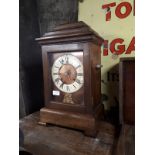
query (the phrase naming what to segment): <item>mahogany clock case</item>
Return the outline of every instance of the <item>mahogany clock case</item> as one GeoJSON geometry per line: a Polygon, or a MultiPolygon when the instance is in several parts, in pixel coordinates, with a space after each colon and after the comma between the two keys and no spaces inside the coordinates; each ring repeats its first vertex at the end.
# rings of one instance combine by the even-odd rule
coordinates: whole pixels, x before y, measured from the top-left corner
{"type": "Polygon", "coordinates": [[[96,134],[97,130],[98,119],[102,113],[103,107],[101,103],[101,71],[100,67],[101,61],[101,57],[100,46],[103,40],[103,39],[94,32],[89,26],[82,22],[78,22],[78,23],[62,25],[55,28],[53,32],[48,33],[44,36],[36,39],[41,45],[42,49],[43,68],[44,76],[44,89],[45,103],[45,107],[40,110],[40,121],[44,123],[50,123],[69,127],[84,130],[86,135],[93,136],[96,134]],[[83,85],[79,90],[73,93],[67,93],[59,90],[55,85],[51,75],[51,69],[55,60],[66,54],[70,54],[74,56],[79,59],[83,66],[83,76],[84,80],[83,85]],[[66,94],[70,94],[71,100],[72,98],[73,103],[65,103],[64,98],[66,94]],[[61,93],[58,95],[53,95],[52,91],[58,91],[61,93]]]}

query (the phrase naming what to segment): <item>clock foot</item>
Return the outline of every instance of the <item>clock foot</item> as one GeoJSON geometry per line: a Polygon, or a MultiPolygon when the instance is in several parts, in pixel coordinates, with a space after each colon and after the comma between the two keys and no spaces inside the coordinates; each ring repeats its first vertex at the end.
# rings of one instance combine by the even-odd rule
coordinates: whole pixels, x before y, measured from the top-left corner
{"type": "Polygon", "coordinates": [[[39,121],[38,124],[43,126],[47,126],[47,124],[48,123],[44,122],[39,121]]]}
{"type": "Polygon", "coordinates": [[[94,138],[97,136],[97,131],[95,130],[85,130],[84,133],[85,136],[95,137],[94,138]]]}

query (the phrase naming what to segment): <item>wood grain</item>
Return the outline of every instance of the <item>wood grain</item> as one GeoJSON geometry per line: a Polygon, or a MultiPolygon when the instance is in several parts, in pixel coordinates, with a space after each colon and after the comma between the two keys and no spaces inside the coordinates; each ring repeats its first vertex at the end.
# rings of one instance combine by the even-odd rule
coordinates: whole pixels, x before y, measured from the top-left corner
{"type": "Polygon", "coordinates": [[[114,126],[110,124],[105,122],[101,122],[100,125],[99,131],[96,137],[97,138],[93,138],[84,136],[82,132],[78,130],[72,129],[56,126],[48,125],[47,127],[38,125],[37,123],[39,120],[39,112],[30,115],[21,120],[20,121],[20,129],[23,131],[24,135],[24,148],[30,152],[35,155],[111,155],[112,149],[113,149],[114,135],[115,131],[114,126]]]}
{"type": "Polygon", "coordinates": [[[132,125],[130,125],[124,124],[122,127],[120,134],[120,135],[117,142],[116,143],[116,147],[113,152],[114,152],[113,155],[135,155],[135,127],[132,125]]]}
{"type": "Polygon", "coordinates": [[[119,95],[120,119],[120,123],[123,124],[125,123],[126,124],[134,125],[135,123],[135,59],[133,58],[121,58],[119,65],[119,79],[120,77],[119,84],[119,95]]]}
{"type": "Polygon", "coordinates": [[[135,155],[135,130],[134,126],[125,124],[121,129],[121,130],[120,134],[116,135],[116,128],[111,124],[107,122],[103,121],[100,122],[100,125],[99,130],[96,136],[96,138],[87,137],[83,135],[83,133],[79,130],[72,129],[63,127],[61,127],[54,125],[53,126],[48,124],[46,126],[38,125],[39,117],[39,112],[36,112],[20,120],[20,128],[24,134],[24,149],[25,149],[30,152],[34,155],[70,155],[135,155]]]}

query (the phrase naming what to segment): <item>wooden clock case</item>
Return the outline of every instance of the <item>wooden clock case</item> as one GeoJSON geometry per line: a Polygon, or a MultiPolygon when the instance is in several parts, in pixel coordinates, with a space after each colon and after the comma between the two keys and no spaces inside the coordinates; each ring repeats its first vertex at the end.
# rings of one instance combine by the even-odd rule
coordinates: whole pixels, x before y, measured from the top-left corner
{"type": "Polygon", "coordinates": [[[98,125],[99,119],[103,111],[103,106],[101,102],[101,54],[100,47],[103,41],[103,39],[87,25],[83,22],[76,22],[78,23],[66,24],[58,26],[51,32],[47,33],[42,37],[35,39],[38,41],[42,48],[43,71],[44,77],[44,87],[45,107],[40,110],[40,122],[45,123],[49,123],[67,127],[72,128],[83,130],[86,135],[91,136],[95,136],[97,132],[98,125]],[[81,89],[74,93],[72,95],[75,104],[64,103],[62,102],[65,94],[61,91],[60,96],[53,96],[52,91],[56,89],[57,90],[52,80],[51,73],[51,67],[54,60],[58,57],[68,52],[74,55],[83,63],[84,75],[84,83],[81,89]]]}

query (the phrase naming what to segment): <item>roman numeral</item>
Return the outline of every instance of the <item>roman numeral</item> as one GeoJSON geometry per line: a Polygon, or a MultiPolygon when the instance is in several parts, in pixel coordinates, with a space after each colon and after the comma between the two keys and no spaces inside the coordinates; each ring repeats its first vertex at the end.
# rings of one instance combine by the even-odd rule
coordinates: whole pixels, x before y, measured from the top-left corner
{"type": "Polygon", "coordinates": [[[59,73],[53,73],[53,75],[59,75],[59,73]]]}
{"type": "Polygon", "coordinates": [[[60,79],[61,78],[56,78],[55,81],[58,85],[58,83],[60,79]]]}
{"type": "Polygon", "coordinates": [[[78,79],[74,80],[79,84],[81,84],[81,81],[78,79]]]}
{"type": "Polygon", "coordinates": [[[69,86],[66,86],[67,91],[70,91],[69,86]]]}
{"type": "Polygon", "coordinates": [[[74,86],[73,84],[74,88],[76,88],[75,84],[74,86]]]}
{"type": "Polygon", "coordinates": [[[80,65],[79,65],[75,68],[77,69],[82,66],[80,65]]]}
{"type": "Polygon", "coordinates": [[[63,65],[64,64],[64,60],[62,59],[58,61],[63,65]]]}
{"type": "Polygon", "coordinates": [[[67,65],[68,63],[69,65],[69,57],[66,55],[65,60],[67,65]]]}
{"type": "Polygon", "coordinates": [[[64,89],[63,88],[64,84],[63,82],[60,86],[60,88],[64,89]]]}
{"type": "Polygon", "coordinates": [[[77,73],[77,76],[83,76],[83,73],[77,73]]]}

